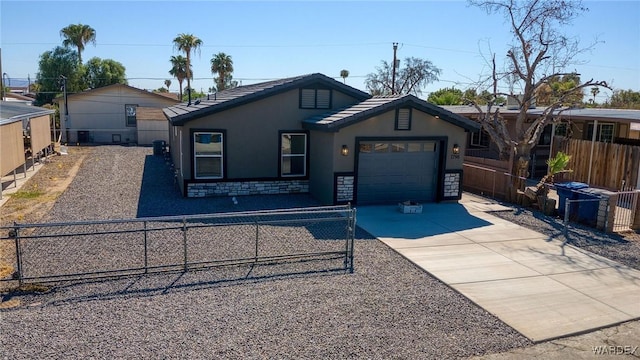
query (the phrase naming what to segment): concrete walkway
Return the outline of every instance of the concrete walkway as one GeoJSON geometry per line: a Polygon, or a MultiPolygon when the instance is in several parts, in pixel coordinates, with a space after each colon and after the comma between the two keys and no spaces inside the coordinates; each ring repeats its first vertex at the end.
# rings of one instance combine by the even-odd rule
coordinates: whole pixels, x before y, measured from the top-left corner
{"type": "Polygon", "coordinates": [[[509,209],[465,193],[460,203],[424,204],[423,214],[402,214],[393,206],[358,207],[357,224],[414,263],[467,297],[533,341],[538,342],[581,333],[635,319],[640,319],[640,272],[602,257],[569,245],[562,247],[561,243],[544,235],[493,216],[489,212],[509,209]]]}

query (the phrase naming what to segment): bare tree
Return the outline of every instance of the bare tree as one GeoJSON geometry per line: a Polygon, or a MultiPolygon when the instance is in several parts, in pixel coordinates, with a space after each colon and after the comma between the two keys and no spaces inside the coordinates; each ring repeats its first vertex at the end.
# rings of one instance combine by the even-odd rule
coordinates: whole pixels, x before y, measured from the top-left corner
{"type": "Polygon", "coordinates": [[[577,40],[560,33],[561,27],[569,24],[579,15],[587,10],[580,1],[552,0],[470,0],[470,4],[485,10],[489,14],[498,13],[504,15],[513,35],[513,43],[506,55],[504,70],[499,71],[493,53],[490,62],[491,73],[483,81],[485,86],[490,87],[494,99],[500,96],[513,96],[518,104],[518,111],[512,133],[509,129],[495,101],[490,101],[485,108],[475,103],[483,129],[489,134],[504,156],[509,157],[512,163],[513,189],[519,189],[523,182],[517,177],[527,177],[532,148],[537,144],[545,126],[554,121],[558,121],[568,99],[588,87],[608,87],[607,82],[590,80],[578,83],[557,93],[552,102],[545,107],[540,115],[531,122],[527,122],[529,106],[536,103],[536,90],[556,79],[568,76],[579,79],[579,75],[573,70],[566,70],[579,63],[577,56],[593,48],[595,43],[583,49],[577,40]],[[509,92],[498,90],[504,85],[508,88],[509,92]]]}
{"type": "MultiPolygon", "coordinates": [[[[438,80],[441,70],[433,65],[430,61],[412,57],[404,59],[405,66],[396,72],[395,89],[395,94],[409,94],[420,95],[423,88],[430,83],[438,80]]],[[[392,94],[392,65],[383,60],[381,67],[377,67],[375,73],[368,74],[365,83],[368,89],[372,95],[388,95],[392,94]]]]}

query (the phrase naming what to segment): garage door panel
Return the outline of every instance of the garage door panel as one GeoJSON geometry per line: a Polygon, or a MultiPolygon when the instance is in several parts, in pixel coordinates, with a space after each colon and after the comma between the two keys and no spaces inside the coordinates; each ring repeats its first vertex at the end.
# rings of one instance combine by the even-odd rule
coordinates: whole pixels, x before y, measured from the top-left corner
{"type": "MultiPolygon", "coordinates": [[[[420,142],[408,141],[409,145],[402,148],[419,149],[427,149],[427,151],[403,152],[384,152],[360,153],[358,160],[358,203],[385,203],[410,200],[423,201],[435,201],[437,164],[438,153],[432,150],[437,149],[435,143],[427,141],[420,142]]],[[[386,146],[381,142],[376,142],[378,149],[393,149],[392,145],[386,146]]]]}

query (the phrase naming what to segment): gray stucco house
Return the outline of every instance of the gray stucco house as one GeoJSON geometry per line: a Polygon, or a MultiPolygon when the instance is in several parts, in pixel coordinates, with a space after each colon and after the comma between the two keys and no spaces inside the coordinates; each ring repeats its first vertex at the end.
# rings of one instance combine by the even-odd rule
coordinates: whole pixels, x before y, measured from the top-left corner
{"type": "Polygon", "coordinates": [[[245,86],[223,91],[204,99],[163,108],[169,123],[169,146],[179,185],[184,196],[193,197],[296,193],[309,193],[324,204],[359,203],[392,203],[406,200],[425,202],[460,199],[463,155],[468,131],[479,131],[479,124],[410,95],[387,97],[375,97],[321,74],[312,74],[245,86]]]}

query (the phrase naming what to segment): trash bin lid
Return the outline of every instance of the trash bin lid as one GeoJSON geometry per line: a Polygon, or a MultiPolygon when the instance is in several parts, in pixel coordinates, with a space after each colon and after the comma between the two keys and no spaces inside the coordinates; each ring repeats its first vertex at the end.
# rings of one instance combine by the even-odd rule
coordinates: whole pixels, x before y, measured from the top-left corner
{"type": "Polygon", "coordinates": [[[580,193],[592,195],[602,197],[609,197],[615,194],[615,193],[605,189],[595,188],[585,188],[587,189],[582,189],[578,192],[580,193]]]}
{"type": "Polygon", "coordinates": [[[579,182],[568,182],[564,183],[559,183],[554,185],[557,187],[574,190],[575,190],[587,188],[590,186],[588,184],[579,182]]]}

